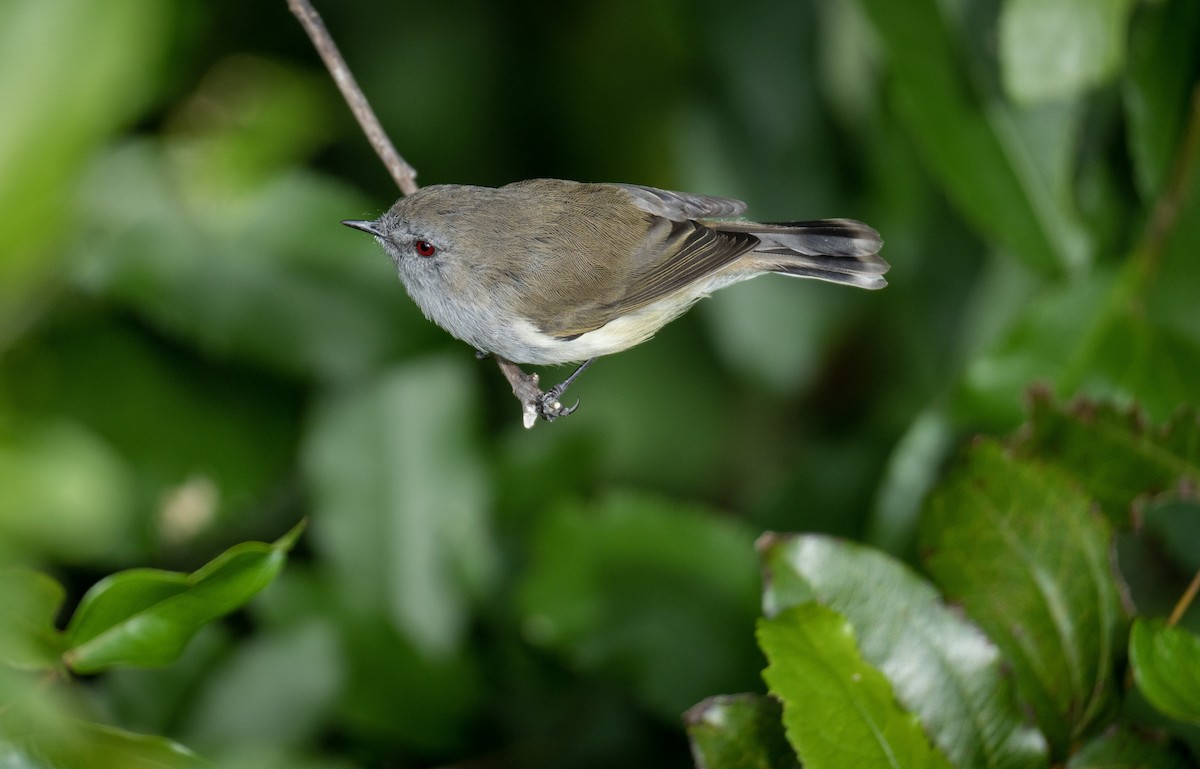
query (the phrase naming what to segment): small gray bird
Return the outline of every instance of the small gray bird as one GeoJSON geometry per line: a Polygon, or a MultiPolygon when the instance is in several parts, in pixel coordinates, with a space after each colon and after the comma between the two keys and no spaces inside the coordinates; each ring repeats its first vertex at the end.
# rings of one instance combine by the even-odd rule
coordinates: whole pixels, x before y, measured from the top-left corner
{"type": "Polygon", "coordinates": [[[741,201],[624,184],[594,184],[539,178],[495,188],[457,185],[428,186],[397,202],[376,221],[343,221],[346,225],[374,235],[395,264],[408,293],[429,319],[476,349],[518,363],[543,365],[582,362],[578,369],[537,403],[538,415],[547,420],[572,412],[557,401],[565,389],[595,357],[614,353],[643,342],[701,298],[722,287],[769,272],[875,289],[882,288],[889,265],[878,255],[882,242],[876,230],[858,221],[843,219],[760,224],[738,219],[747,206],[741,201]]]}

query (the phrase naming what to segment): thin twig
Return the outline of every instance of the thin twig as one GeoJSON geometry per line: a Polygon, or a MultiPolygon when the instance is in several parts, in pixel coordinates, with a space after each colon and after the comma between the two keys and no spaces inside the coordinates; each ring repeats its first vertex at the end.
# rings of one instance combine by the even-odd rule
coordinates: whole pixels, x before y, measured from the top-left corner
{"type": "Polygon", "coordinates": [[[1176,224],[1179,212],[1188,189],[1188,184],[1200,153],[1200,84],[1192,89],[1188,118],[1173,161],[1170,175],[1156,203],[1146,227],[1139,253],[1145,281],[1154,276],[1158,268],[1161,254],[1176,224]]]}
{"type": "Polygon", "coordinates": [[[398,153],[383,128],[325,26],[320,16],[308,0],[288,0],[289,8],[302,24],[371,145],[402,192],[406,196],[415,192],[418,188],[415,180],[416,172],[398,153]]]}
{"type": "Polygon", "coordinates": [[[1170,627],[1175,626],[1186,612],[1200,590],[1200,571],[1197,571],[1189,585],[1175,606],[1168,619],[1167,624],[1170,627]]]}
{"type": "MultiPolygon", "coordinates": [[[[373,148],[404,195],[410,195],[417,191],[416,172],[397,152],[356,81],[319,15],[308,0],[288,0],[289,8],[303,26],[373,148]]],[[[560,403],[543,404],[544,394],[538,386],[538,374],[526,374],[518,365],[495,355],[501,371],[513,388],[513,393],[521,403],[523,423],[526,428],[531,428],[539,418],[549,421],[572,412],[574,408],[563,408],[560,403]]]]}

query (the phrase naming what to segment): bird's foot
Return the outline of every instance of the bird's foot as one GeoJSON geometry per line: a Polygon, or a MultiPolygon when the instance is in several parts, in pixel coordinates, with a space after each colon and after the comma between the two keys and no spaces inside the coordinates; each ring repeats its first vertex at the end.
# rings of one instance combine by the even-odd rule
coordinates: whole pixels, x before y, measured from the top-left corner
{"type": "Polygon", "coordinates": [[[559,385],[537,396],[536,411],[538,416],[547,421],[553,421],[558,418],[573,413],[579,406],[578,400],[571,406],[565,408],[560,399],[564,388],[559,385]]]}
{"type": "Polygon", "coordinates": [[[570,385],[591,362],[587,361],[579,367],[564,381],[544,393],[538,385],[539,379],[536,373],[524,373],[517,364],[497,355],[495,358],[500,368],[512,387],[513,392],[521,404],[523,424],[525,428],[532,428],[539,418],[549,422],[572,413],[578,408],[578,401],[569,407],[562,404],[561,397],[570,385]]]}

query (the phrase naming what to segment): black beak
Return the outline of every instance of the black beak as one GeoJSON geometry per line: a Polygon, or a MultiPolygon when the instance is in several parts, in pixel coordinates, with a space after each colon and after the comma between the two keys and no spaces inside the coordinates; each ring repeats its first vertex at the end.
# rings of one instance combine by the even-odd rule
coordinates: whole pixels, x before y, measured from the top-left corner
{"type": "Polygon", "coordinates": [[[362,231],[377,237],[383,237],[383,233],[378,227],[376,221],[360,220],[345,220],[340,223],[346,226],[362,231]]]}

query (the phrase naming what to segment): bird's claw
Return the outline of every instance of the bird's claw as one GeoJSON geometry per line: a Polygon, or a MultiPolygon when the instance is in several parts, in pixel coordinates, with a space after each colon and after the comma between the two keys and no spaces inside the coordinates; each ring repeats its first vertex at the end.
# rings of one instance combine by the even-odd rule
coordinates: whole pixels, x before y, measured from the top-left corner
{"type": "Polygon", "coordinates": [[[579,407],[579,401],[569,407],[565,407],[560,400],[561,393],[557,387],[539,395],[536,402],[537,414],[545,421],[553,421],[558,418],[572,413],[579,407]]]}

